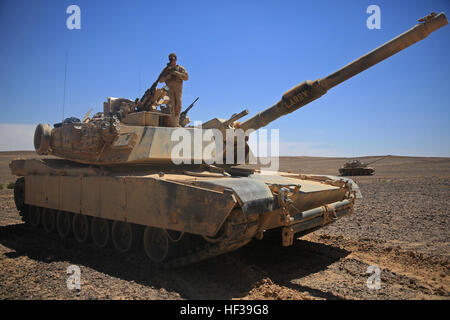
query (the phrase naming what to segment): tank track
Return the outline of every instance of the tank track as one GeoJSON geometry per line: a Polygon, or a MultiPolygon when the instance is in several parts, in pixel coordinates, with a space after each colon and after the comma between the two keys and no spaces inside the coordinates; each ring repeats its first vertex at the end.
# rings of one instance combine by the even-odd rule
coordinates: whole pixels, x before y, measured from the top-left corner
{"type": "MultiPolygon", "coordinates": [[[[192,234],[184,234],[179,241],[172,241],[172,245],[175,246],[174,254],[165,261],[160,263],[150,262],[154,267],[161,269],[168,269],[177,268],[233,251],[245,245],[251,241],[257,232],[259,224],[259,214],[254,214],[246,216],[241,209],[238,207],[233,209],[219,232],[220,236],[216,238],[205,238],[201,236],[192,234]]],[[[24,178],[19,178],[16,183],[14,195],[16,206],[25,223],[29,224],[28,214],[38,209],[41,210],[41,207],[31,206],[24,204],[24,178]]],[[[146,226],[138,226],[144,228],[146,226]]]]}
{"type": "Polygon", "coordinates": [[[17,210],[18,210],[23,222],[27,222],[27,220],[28,206],[24,203],[25,197],[25,178],[21,177],[16,180],[14,188],[14,199],[17,210]]]}
{"type": "Polygon", "coordinates": [[[373,175],[374,171],[373,171],[369,169],[342,169],[341,168],[340,173],[342,176],[366,176],[373,175]]]}
{"type": "Polygon", "coordinates": [[[250,242],[255,235],[257,231],[259,223],[259,215],[256,214],[246,217],[240,208],[235,208],[230,215],[225,223],[225,229],[223,237],[215,243],[208,242],[205,240],[196,246],[190,246],[187,254],[183,247],[181,252],[175,257],[157,266],[164,268],[174,268],[190,264],[216,256],[236,250],[250,242]]]}

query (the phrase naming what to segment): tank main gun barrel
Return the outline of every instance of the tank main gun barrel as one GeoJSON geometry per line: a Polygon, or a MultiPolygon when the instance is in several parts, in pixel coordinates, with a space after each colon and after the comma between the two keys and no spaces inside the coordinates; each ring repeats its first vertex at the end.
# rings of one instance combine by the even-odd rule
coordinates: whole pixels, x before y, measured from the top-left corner
{"type": "Polygon", "coordinates": [[[388,157],[390,157],[390,155],[386,155],[386,156],[381,157],[375,160],[368,163],[366,164],[368,165],[372,164],[376,162],[384,159],[388,157]]]}
{"type": "Polygon", "coordinates": [[[296,110],[324,95],[328,90],[363,71],[425,38],[430,34],[440,28],[448,24],[447,18],[444,13],[437,14],[433,13],[419,20],[421,22],[409,30],[401,34],[395,38],[372,51],[352,62],[335,72],[323,78],[313,81],[306,81],[296,86],[282,95],[282,99],[272,106],[240,124],[239,128],[245,130],[252,129],[256,130],[265,126],[280,117],[296,110]]]}

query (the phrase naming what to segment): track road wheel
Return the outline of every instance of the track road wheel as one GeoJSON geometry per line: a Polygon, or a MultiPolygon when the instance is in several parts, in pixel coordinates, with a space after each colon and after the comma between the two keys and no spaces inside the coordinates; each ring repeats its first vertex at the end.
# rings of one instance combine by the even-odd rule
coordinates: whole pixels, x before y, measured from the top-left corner
{"type": "Polygon", "coordinates": [[[110,224],[108,220],[96,217],[93,217],[91,221],[91,236],[94,243],[97,247],[102,248],[107,247],[110,241],[110,224]]]}
{"type": "Polygon", "coordinates": [[[138,236],[139,231],[137,226],[126,222],[114,221],[112,226],[112,230],[111,234],[113,243],[115,248],[121,253],[129,252],[137,247],[138,243],[139,235],[138,236]]]}
{"type": "Polygon", "coordinates": [[[22,220],[24,223],[29,225],[30,224],[30,220],[29,219],[31,206],[26,206],[26,208],[22,211],[21,212],[22,220]]]}
{"type": "Polygon", "coordinates": [[[16,207],[19,211],[23,213],[23,212],[26,208],[26,206],[24,202],[25,194],[25,181],[24,177],[21,177],[16,180],[14,187],[14,199],[16,207]]]}
{"type": "Polygon", "coordinates": [[[69,237],[71,235],[72,231],[72,214],[68,212],[63,211],[59,211],[57,214],[56,221],[56,228],[58,233],[60,237],[64,239],[69,237]]]}
{"type": "Polygon", "coordinates": [[[41,208],[32,206],[30,206],[28,218],[31,226],[34,228],[39,228],[41,221],[41,208]]]}
{"type": "Polygon", "coordinates": [[[151,261],[155,263],[161,263],[169,259],[176,253],[176,249],[178,242],[173,242],[170,238],[166,230],[160,228],[150,227],[146,227],[143,237],[143,242],[144,250],[146,254],[151,261]]]}
{"type": "Polygon", "coordinates": [[[89,238],[90,228],[89,220],[87,216],[80,214],[74,214],[73,217],[72,228],[74,236],[78,243],[83,243],[87,242],[89,238]]]}
{"type": "Polygon", "coordinates": [[[56,227],[56,215],[54,210],[46,208],[45,207],[42,211],[42,221],[43,227],[46,233],[51,233],[55,231],[56,227]]]}

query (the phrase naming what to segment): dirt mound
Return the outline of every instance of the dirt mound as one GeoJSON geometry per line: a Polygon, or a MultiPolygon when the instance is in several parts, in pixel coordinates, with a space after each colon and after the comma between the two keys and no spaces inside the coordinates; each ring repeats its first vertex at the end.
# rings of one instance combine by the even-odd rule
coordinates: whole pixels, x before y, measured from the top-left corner
{"type": "Polygon", "coordinates": [[[268,278],[264,278],[256,284],[256,286],[252,289],[250,291],[247,296],[243,297],[242,300],[317,300],[318,298],[313,297],[306,293],[302,293],[292,289],[282,286],[275,284],[272,280],[268,278]]]}

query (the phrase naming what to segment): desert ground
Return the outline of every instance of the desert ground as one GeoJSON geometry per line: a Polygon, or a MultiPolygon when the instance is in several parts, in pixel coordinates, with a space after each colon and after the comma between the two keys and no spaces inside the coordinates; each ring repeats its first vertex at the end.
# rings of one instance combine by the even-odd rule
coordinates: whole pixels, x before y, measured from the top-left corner
{"type": "MultiPolygon", "coordinates": [[[[449,206],[450,192],[450,158],[433,158],[392,156],[373,165],[376,169],[375,175],[353,177],[360,187],[363,197],[357,202],[354,214],[296,240],[292,247],[282,247],[278,239],[255,240],[248,245],[234,252],[174,270],[165,271],[152,269],[140,251],[123,257],[112,249],[100,250],[91,245],[78,245],[74,240],[60,241],[56,235],[49,235],[24,225],[15,207],[12,190],[6,189],[6,185],[15,179],[9,172],[8,163],[15,158],[36,158],[35,152],[0,152],[0,183],[5,187],[0,192],[0,299],[446,299],[450,298],[449,260],[450,256],[449,206]],[[81,271],[81,290],[68,290],[66,284],[67,277],[66,270],[71,265],[78,265],[81,271]],[[372,274],[366,272],[370,265],[380,268],[381,289],[369,289],[366,282],[372,274]]],[[[281,157],[280,169],[284,171],[337,175],[338,169],[348,158],[281,157]]],[[[364,161],[374,161],[376,157],[358,158],[364,161]]]]}

